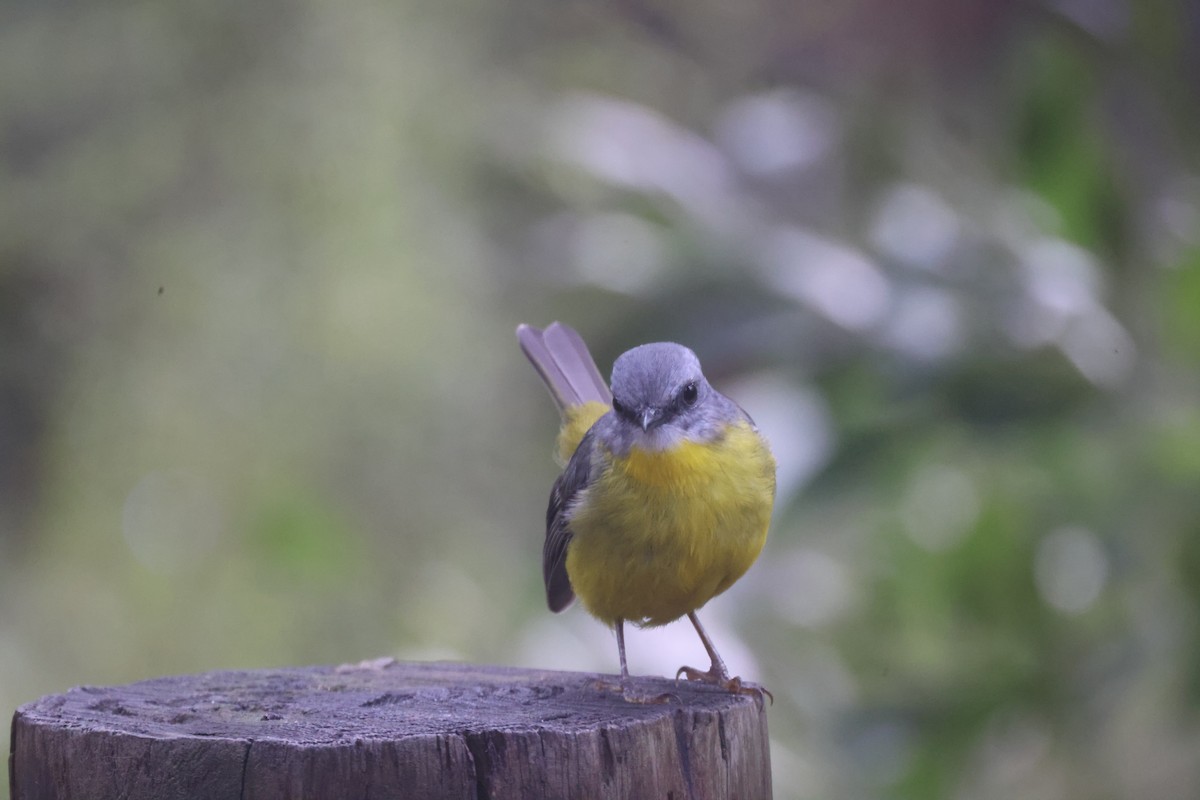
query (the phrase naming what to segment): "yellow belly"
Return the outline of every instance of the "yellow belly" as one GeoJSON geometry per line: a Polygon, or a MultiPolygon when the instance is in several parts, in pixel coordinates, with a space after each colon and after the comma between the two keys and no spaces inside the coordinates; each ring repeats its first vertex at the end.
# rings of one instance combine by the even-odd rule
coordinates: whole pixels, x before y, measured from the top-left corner
{"type": "Polygon", "coordinates": [[[703,444],[685,443],[662,453],[633,449],[628,458],[616,460],[601,450],[611,465],[587,490],[586,497],[572,516],[570,525],[573,533],[566,564],[574,591],[590,614],[612,625],[618,618],[645,625],[663,625],[699,607],[731,585],[751,566],[764,545],[774,499],[775,461],[760,436],[747,423],[737,423],[717,442],[703,444]]]}

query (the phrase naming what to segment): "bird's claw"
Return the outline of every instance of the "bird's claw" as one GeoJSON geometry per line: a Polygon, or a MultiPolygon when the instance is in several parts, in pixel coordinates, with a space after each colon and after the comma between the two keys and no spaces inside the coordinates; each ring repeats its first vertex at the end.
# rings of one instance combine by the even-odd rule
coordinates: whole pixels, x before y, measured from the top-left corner
{"type": "Polygon", "coordinates": [[[675,681],[678,685],[681,676],[685,676],[688,681],[703,683],[719,687],[734,694],[751,695],[762,707],[764,695],[773,705],[774,699],[772,693],[764,687],[758,684],[743,680],[737,676],[731,677],[726,673],[717,669],[715,666],[709,670],[703,672],[695,668],[684,666],[680,667],[676,674],[675,681]]]}

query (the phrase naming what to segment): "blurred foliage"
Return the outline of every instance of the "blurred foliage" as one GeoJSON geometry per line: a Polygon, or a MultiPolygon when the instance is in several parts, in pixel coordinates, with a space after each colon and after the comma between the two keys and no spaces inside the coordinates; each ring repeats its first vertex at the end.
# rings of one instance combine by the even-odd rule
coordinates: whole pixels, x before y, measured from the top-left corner
{"type": "MultiPolygon", "coordinates": [[[[1049,2],[589,2],[322,4],[316,2],[8,3],[0,18],[0,709],[76,684],[124,682],[166,672],[355,660],[382,654],[614,671],[612,637],[577,610],[556,618],[544,611],[538,566],[555,419],[510,333],[517,322],[569,321],[586,334],[603,368],[624,348],[656,338],[683,341],[698,351],[711,378],[755,414],[780,458],[780,497],[766,557],[704,616],[733,668],[768,685],[777,797],[1180,798],[1200,784],[1200,90],[1200,13],[1184,0],[1049,2]]],[[[665,672],[703,656],[686,625],[630,636],[634,671],[665,672]]]]}

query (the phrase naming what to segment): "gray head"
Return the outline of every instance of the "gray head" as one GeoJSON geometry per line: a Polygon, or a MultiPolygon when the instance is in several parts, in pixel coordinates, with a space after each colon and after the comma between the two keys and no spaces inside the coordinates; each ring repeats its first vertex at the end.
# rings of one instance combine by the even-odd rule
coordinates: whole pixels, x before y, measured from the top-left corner
{"type": "Polygon", "coordinates": [[[651,343],[634,348],[619,356],[613,366],[611,384],[613,407],[618,429],[628,444],[636,443],[655,450],[668,447],[685,437],[707,440],[718,434],[724,424],[737,418],[739,412],[734,404],[712,388],[703,375],[698,358],[690,349],[676,343],[651,343]]]}

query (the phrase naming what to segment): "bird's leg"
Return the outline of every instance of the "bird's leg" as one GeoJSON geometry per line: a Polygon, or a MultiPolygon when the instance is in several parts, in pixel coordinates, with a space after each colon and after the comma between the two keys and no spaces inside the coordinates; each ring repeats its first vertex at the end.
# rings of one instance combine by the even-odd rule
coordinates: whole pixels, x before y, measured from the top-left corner
{"type": "Polygon", "coordinates": [[[602,691],[611,691],[625,694],[630,678],[627,663],[624,638],[624,619],[618,618],[614,625],[617,641],[621,672],[619,681],[614,683],[606,679],[596,680],[596,688],[602,691]]]}
{"type": "Polygon", "coordinates": [[[624,634],[624,620],[619,618],[618,619],[615,627],[618,646],[622,685],[627,683],[630,677],[627,665],[627,661],[624,634]]]}
{"type": "Polygon", "coordinates": [[[711,661],[711,666],[707,672],[702,672],[692,667],[682,665],[676,674],[676,682],[684,675],[688,680],[711,684],[736,694],[748,694],[753,696],[761,703],[763,696],[769,698],[773,704],[773,695],[763,687],[743,680],[736,676],[731,678],[723,661],[694,611],[687,615],[696,630],[711,661]]]}
{"type": "Polygon", "coordinates": [[[665,693],[654,695],[647,695],[636,690],[631,685],[632,681],[627,664],[624,634],[624,620],[618,618],[614,626],[618,645],[621,674],[619,683],[614,685],[602,680],[597,682],[597,688],[607,691],[618,691],[626,702],[650,704],[668,702],[672,699],[678,701],[678,696],[672,693],[665,693]]]}
{"type": "MultiPolygon", "coordinates": [[[[710,676],[706,682],[728,682],[730,679],[727,668],[694,611],[687,615],[696,630],[711,661],[711,667],[706,675],[710,676]]],[[[693,678],[689,673],[689,680],[696,680],[699,678],[693,678]]],[[[695,672],[690,668],[686,668],[688,672],[695,672]]]]}

